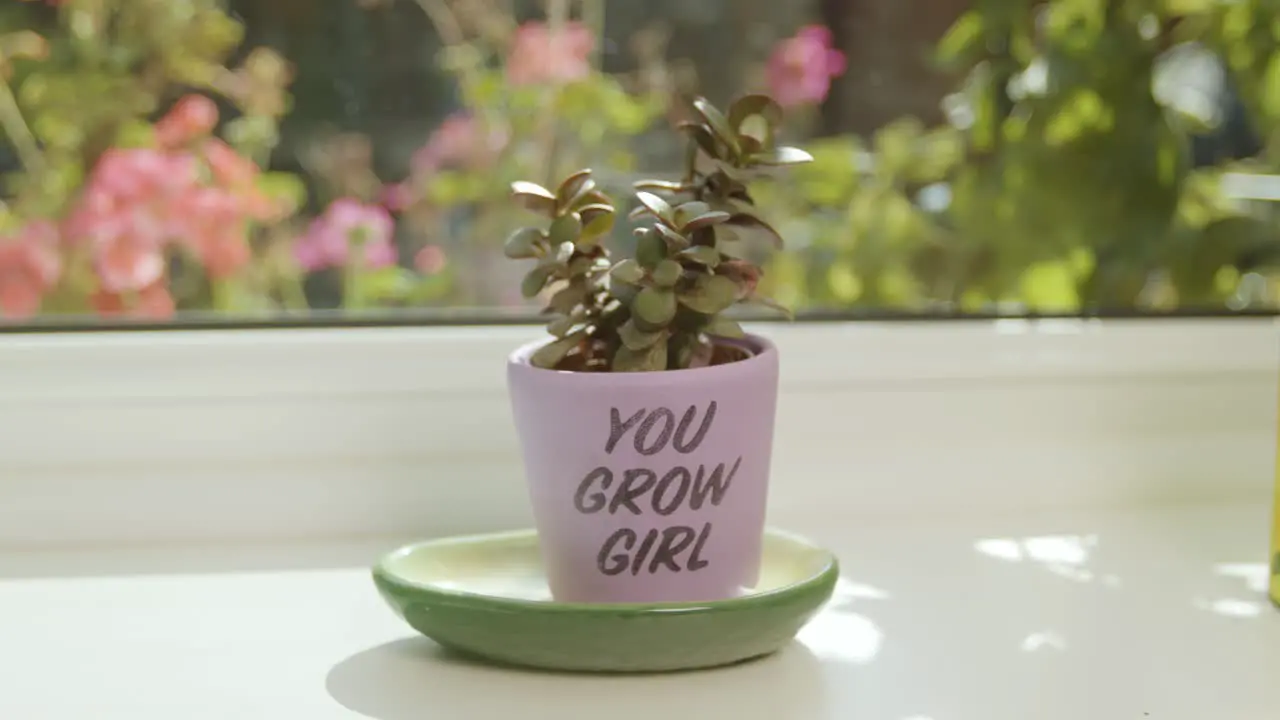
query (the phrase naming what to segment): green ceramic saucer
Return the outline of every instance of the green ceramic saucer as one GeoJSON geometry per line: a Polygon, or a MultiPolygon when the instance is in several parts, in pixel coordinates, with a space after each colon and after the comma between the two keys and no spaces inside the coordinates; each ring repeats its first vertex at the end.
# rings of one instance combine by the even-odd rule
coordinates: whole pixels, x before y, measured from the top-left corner
{"type": "Polygon", "coordinates": [[[831,596],[838,577],[838,564],[833,554],[792,535],[771,531],[766,534],[760,584],[750,595],[723,601],[696,603],[626,604],[572,604],[551,601],[534,531],[527,531],[436,540],[407,546],[385,556],[373,569],[374,580],[385,601],[412,627],[447,648],[514,665],[561,670],[609,672],[648,672],[701,668],[727,664],[767,654],[782,648],[831,596]]]}

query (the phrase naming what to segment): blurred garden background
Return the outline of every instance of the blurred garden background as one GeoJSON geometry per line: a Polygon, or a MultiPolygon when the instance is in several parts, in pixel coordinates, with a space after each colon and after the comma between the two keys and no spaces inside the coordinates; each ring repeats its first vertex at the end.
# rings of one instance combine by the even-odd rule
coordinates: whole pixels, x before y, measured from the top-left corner
{"type": "MultiPolygon", "coordinates": [[[[21,325],[59,319],[297,318],[411,313],[416,317],[516,317],[537,307],[519,295],[520,266],[501,255],[506,235],[529,219],[507,197],[512,180],[549,181],[586,166],[616,199],[638,178],[677,172],[682,152],[670,130],[699,93],[720,104],[746,92],[769,91],[789,110],[784,133],[817,158],[785,181],[753,188],[760,209],[788,242],[766,268],[765,290],[800,316],[1268,311],[1280,295],[1280,3],[1273,0],[276,0],[4,0],[0,8],[0,322],[21,325]]],[[[611,243],[632,241],[621,222],[611,243]]]]}

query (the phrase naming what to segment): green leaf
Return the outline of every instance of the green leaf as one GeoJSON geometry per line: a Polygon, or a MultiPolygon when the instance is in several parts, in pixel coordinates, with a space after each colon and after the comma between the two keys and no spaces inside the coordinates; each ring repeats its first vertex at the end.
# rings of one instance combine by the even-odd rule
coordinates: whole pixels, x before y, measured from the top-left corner
{"type": "Polygon", "coordinates": [[[636,192],[636,198],[647,211],[656,217],[670,224],[675,224],[674,212],[670,205],[663,199],[651,193],[643,191],[636,192]]]}
{"type": "Polygon", "coordinates": [[[573,350],[581,344],[582,335],[578,333],[551,342],[543,346],[533,353],[530,359],[531,364],[536,367],[546,369],[553,369],[573,350]]]}
{"type": "Polygon", "coordinates": [[[593,190],[584,195],[579,202],[575,204],[575,208],[580,212],[585,207],[589,205],[601,205],[613,208],[614,204],[612,200],[609,196],[598,190],[593,190]]]}
{"type": "Polygon", "coordinates": [[[1280,51],[1276,51],[1271,57],[1259,88],[1262,94],[1262,103],[1265,111],[1273,121],[1280,120],[1280,51]]]}
{"type": "Polygon", "coordinates": [[[876,160],[875,173],[884,178],[895,178],[913,163],[914,148],[924,132],[923,125],[915,117],[905,117],[893,121],[876,130],[873,141],[876,160]]]}
{"type": "Polygon", "coordinates": [[[406,296],[414,289],[417,277],[411,270],[395,266],[376,269],[363,271],[357,274],[356,281],[359,285],[358,294],[364,301],[369,302],[397,300],[406,296]]]}
{"type": "Polygon", "coordinates": [[[287,214],[292,214],[305,205],[308,195],[306,185],[300,177],[291,173],[279,172],[265,172],[258,176],[256,183],[258,190],[287,208],[287,214]]]}
{"type": "Polygon", "coordinates": [[[732,128],[742,134],[744,121],[752,117],[759,117],[770,127],[778,126],[783,118],[783,111],[780,105],[770,96],[761,94],[750,94],[742,97],[731,103],[728,111],[727,122],[732,128]]]}
{"type": "Polygon", "coordinates": [[[808,163],[813,161],[813,156],[807,152],[799,148],[787,146],[783,146],[752,155],[749,159],[754,163],[771,166],[784,166],[808,163]]]}
{"type": "Polygon", "coordinates": [[[559,338],[563,338],[569,335],[572,330],[580,324],[579,319],[569,316],[558,318],[547,325],[547,331],[554,336],[559,338]]]}
{"type": "Polygon", "coordinates": [[[730,125],[728,121],[720,111],[704,98],[698,97],[693,102],[694,108],[705,121],[716,137],[731,149],[735,155],[739,152],[739,148],[736,131],[730,125]]]}
{"type": "Polygon", "coordinates": [[[1052,312],[1072,309],[1079,306],[1079,290],[1082,278],[1074,270],[1068,261],[1062,260],[1035,263],[1027,267],[1018,279],[1019,299],[1029,310],[1039,312],[1052,312]]]}
{"type": "Polygon", "coordinates": [[[530,270],[524,277],[521,284],[521,291],[524,298],[532,298],[542,291],[546,283],[552,275],[555,269],[553,266],[539,265],[530,270]]]}
{"type": "Polygon", "coordinates": [[[699,313],[711,315],[721,312],[731,306],[737,301],[738,291],[738,286],[732,279],[719,275],[703,275],[698,278],[693,287],[679,296],[680,303],[699,313]]]}
{"type": "Polygon", "coordinates": [[[693,246],[684,250],[679,253],[681,257],[687,258],[699,263],[709,268],[713,268],[717,266],[721,259],[721,253],[713,247],[703,246],[693,246]]]}
{"type": "Polygon", "coordinates": [[[766,119],[759,115],[753,115],[746,118],[741,125],[739,131],[744,150],[748,154],[754,154],[771,145],[773,138],[772,129],[766,119]]]}
{"type": "MultiPolygon", "coordinates": [[[[484,180],[480,175],[447,170],[443,170],[428,178],[423,189],[423,196],[432,203],[441,206],[450,206],[470,203],[480,200],[485,193],[484,180]]],[[[538,211],[540,215],[551,216],[548,204],[548,211],[538,211]]],[[[519,204],[525,204],[520,196],[514,196],[519,204]]]]}
{"type": "Polygon", "coordinates": [[[678,282],[683,273],[683,267],[677,262],[669,259],[665,259],[658,263],[652,274],[653,281],[657,286],[665,288],[671,288],[678,282]]]}
{"type": "Polygon", "coordinates": [[[641,283],[645,277],[645,271],[635,260],[627,258],[621,261],[611,269],[611,275],[621,281],[635,285],[641,283]]]}
{"type": "Polygon", "coordinates": [[[706,213],[711,210],[710,206],[704,202],[695,200],[683,203],[675,207],[673,216],[677,227],[682,227],[691,219],[706,213]]]}
{"type": "Polygon", "coordinates": [[[638,328],[633,320],[629,320],[617,329],[619,337],[624,346],[634,351],[639,351],[651,347],[666,336],[666,330],[644,331],[638,328]]]}
{"type": "Polygon", "coordinates": [[[543,241],[543,232],[537,228],[531,227],[525,227],[517,230],[510,235],[504,244],[504,256],[513,259],[523,259],[537,257],[539,246],[543,241]]]}
{"type": "Polygon", "coordinates": [[[935,53],[939,62],[948,67],[956,67],[970,64],[982,50],[984,46],[984,21],[982,13],[977,10],[969,10],[957,19],[938,42],[935,53]]]}
{"type": "Polygon", "coordinates": [[[667,256],[665,241],[653,230],[638,234],[636,253],[636,260],[645,268],[652,269],[667,256]]]}
{"type": "Polygon", "coordinates": [[[705,327],[704,332],[711,336],[735,339],[739,339],[745,337],[745,332],[739,323],[731,319],[722,317],[716,317],[705,327]]]}
{"type": "Polygon", "coordinates": [[[677,307],[675,294],[669,290],[662,290],[650,287],[643,288],[633,301],[631,307],[633,317],[641,321],[644,325],[655,329],[665,327],[674,317],[677,307]]]}
{"type": "Polygon", "coordinates": [[[753,295],[746,298],[746,301],[765,306],[778,311],[786,316],[789,320],[794,320],[794,314],[791,309],[766,296],[758,295],[753,295]]]}
{"type": "MultiPolygon", "coordinates": [[[[116,134],[114,145],[119,148],[137,149],[154,147],[156,143],[155,136],[155,129],[151,124],[139,119],[131,119],[123,121],[116,134]]],[[[262,173],[257,183],[259,190],[269,195],[273,194],[263,186],[262,180],[268,175],[277,174],[291,176],[291,173],[262,173]]],[[[306,190],[303,186],[299,206],[305,202],[306,190]]],[[[24,90],[34,83],[30,78],[23,86],[24,90]]],[[[36,74],[35,78],[42,78],[36,74]]]]}
{"type": "Polygon", "coordinates": [[[18,30],[0,36],[0,67],[9,66],[13,60],[26,59],[42,59],[48,55],[49,43],[38,33],[31,30],[18,30]]]}
{"type": "Polygon", "coordinates": [[[692,219],[681,228],[684,233],[692,233],[703,228],[726,222],[732,218],[731,214],[723,211],[710,211],[692,219]]]}
{"type": "Polygon", "coordinates": [[[591,169],[582,169],[566,177],[560,184],[555,193],[556,207],[562,210],[569,207],[576,198],[589,192],[595,188],[595,182],[591,178],[591,169]]]}
{"type": "Polygon", "coordinates": [[[716,158],[722,155],[722,149],[711,130],[704,125],[699,123],[686,123],[678,126],[689,134],[693,139],[696,145],[709,157],[716,158]]]}
{"type": "Polygon", "coordinates": [[[580,215],[574,211],[554,219],[548,231],[549,242],[554,245],[560,245],[564,243],[575,243],[584,229],[580,215]]]}
{"type": "Polygon", "coordinates": [[[697,336],[685,336],[687,341],[681,344],[677,352],[676,368],[689,368],[704,367],[709,365],[714,353],[714,348],[712,344],[697,336]]]}
{"type": "Polygon", "coordinates": [[[559,244],[556,249],[554,256],[549,256],[548,259],[553,262],[555,266],[560,267],[566,266],[569,261],[572,257],[575,250],[575,243],[566,241],[559,244]]]}
{"type": "Polygon", "coordinates": [[[638,351],[632,350],[624,345],[618,348],[612,361],[612,370],[616,372],[653,372],[667,370],[667,338],[665,333],[660,333],[660,339],[648,347],[638,351]]]}
{"type": "Polygon", "coordinates": [[[1164,0],[1163,5],[1164,11],[1174,16],[1193,15],[1212,11],[1216,5],[1220,4],[1220,0],[1164,0]]]}
{"type": "Polygon", "coordinates": [[[568,264],[566,270],[566,274],[571,277],[580,277],[585,278],[595,269],[608,267],[608,262],[606,259],[601,266],[600,259],[583,256],[579,256],[571,260],[568,264]]]}
{"type": "Polygon", "coordinates": [[[588,290],[586,283],[571,281],[569,285],[558,291],[549,300],[546,311],[568,315],[586,298],[588,290]]]}
{"type": "Polygon", "coordinates": [[[761,236],[768,240],[773,247],[780,249],[784,246],[783,238],[773,227],[758,217],[747,213],[740,213],[733,216],[726,222],[734,227],[740,237],[750,237],[761,236]]]}
{"type": "Polygon", "coordinates": [[[652,179],[638,181],[633,184],[633,188],[638,191],[645,191],[675,193],[683,192],[685,188],[684,184],[679,182],[652,179]]]}
{"type": "Polygon", "coordinates": [[[593,204],[585,206],[580,209],[583,226],[578,242],[579,246],[588,246],[596,244],[601,238],[609,234],[614,227],[616,214],[613,207],[606,205],[593,204]]]}
{"type": "Polygon", "coordinates": [[[616,210],[611,204],[603,203],[591,203],[583,206],[577,209],[584,225],[588,225],[603,215],[607,215],[612,216],[616,214],[616,210]]]}
{"type": "Polygon", "coordinates": [[[579,189],[576,194],[566,199],[561,208],[566,210],[576,208],[585,204],[590,204],[593,192],[596,186],[596,182],[592,179],[588,178],[579,189]]]}
{"type": "Polygon", "coordinates": [[[673,248],[677,250],[682,250],[690,245],[690,239],[683,234],[663,224],[657,224],[653,229],[664,239],[669,248],[673,248]]]}
{"type": "Polygon", "coordinates": [[[511,189],[513,198],[526,209],[542,214],[551,214],[555,208],[555,196],[547,189],[535,183],[523,181],[512,182],[511,189]]]}

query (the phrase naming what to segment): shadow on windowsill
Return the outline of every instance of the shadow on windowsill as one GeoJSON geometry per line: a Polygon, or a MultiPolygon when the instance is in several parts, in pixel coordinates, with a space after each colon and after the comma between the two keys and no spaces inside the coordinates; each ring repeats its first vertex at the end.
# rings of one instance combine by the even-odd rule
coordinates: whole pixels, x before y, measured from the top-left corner
{"type": "Polygon", "coordinates": [[[430,640],[414,637],[379,645],[353,655],[334,666],[327,676],[326,687],[331,697],[346,708],[376,720],[419,720],[425,717],[492,718],[520,716],[521,720],[561,720],[572,717],[717,717],[731,708],[734,719],[753,718],[818,717],[827,701],[823,668],[815,656],[803,645],[795,641],[775,655],[722,668],[697,671],[632,675],[579,674],[519,669],[492,665],[441,648],[430,640]]]}

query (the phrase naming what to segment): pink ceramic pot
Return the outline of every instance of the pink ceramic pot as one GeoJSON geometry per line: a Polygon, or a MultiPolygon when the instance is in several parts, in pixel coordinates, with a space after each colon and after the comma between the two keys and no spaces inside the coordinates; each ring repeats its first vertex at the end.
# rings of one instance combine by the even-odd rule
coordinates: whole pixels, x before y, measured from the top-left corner
{"type": "Polygon", "coordinates": [[[560,602],[709,601],[737,596],[758,581],[777,395],[778,352],[771,342],[752,335],[738,344],[755,354],[749,359],[700,369],[635,373],[577,373],[534,368],[527,359],[543,342],[517,349],[508,362],[508,383],[536,523],[552,594],[560,602]]]}

